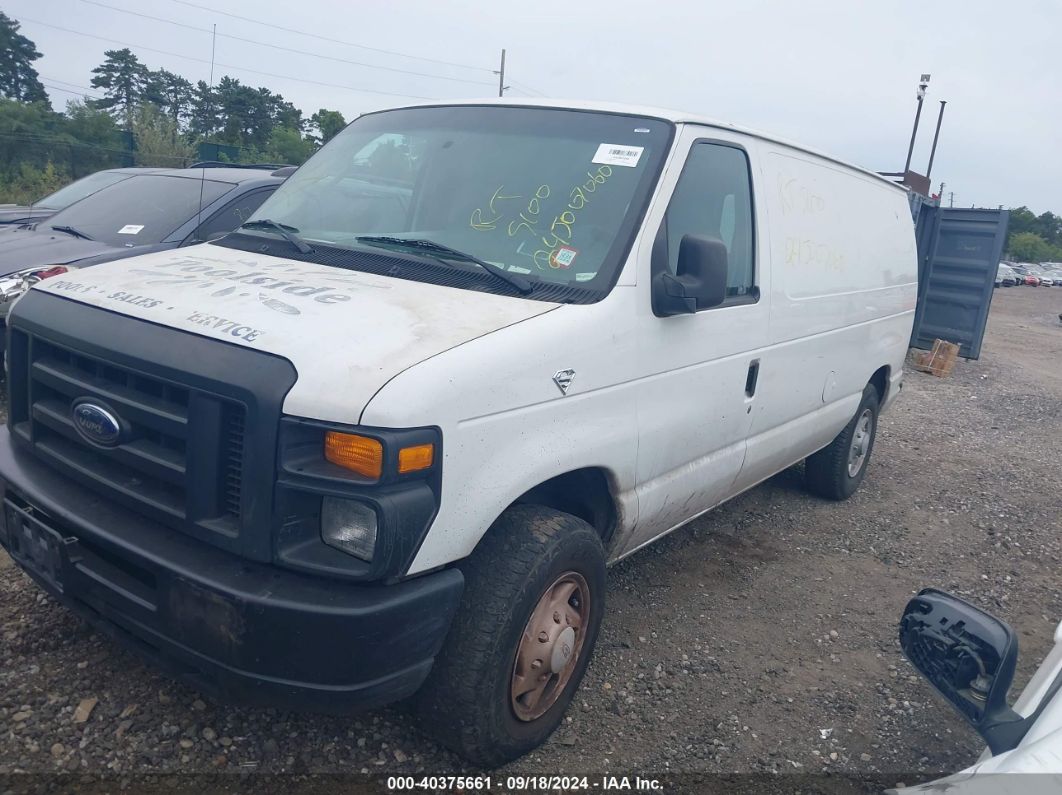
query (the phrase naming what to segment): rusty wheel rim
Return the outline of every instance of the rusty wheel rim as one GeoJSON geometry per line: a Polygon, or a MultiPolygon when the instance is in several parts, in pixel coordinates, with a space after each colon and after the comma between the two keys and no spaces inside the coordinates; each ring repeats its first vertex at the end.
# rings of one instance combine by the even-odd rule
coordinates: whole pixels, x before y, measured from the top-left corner
{"type": "Polygon", "coordinates": [[[590,616],[590,592],[585,578],[577,572],[571,571],[562,574],[544,591],[525,626],[515,658],[511,683],[511,704],[515,716],[521,721],[532,721],[542,716],[558,699],[571,679],[582,650],[584,635],[590,616]]]}

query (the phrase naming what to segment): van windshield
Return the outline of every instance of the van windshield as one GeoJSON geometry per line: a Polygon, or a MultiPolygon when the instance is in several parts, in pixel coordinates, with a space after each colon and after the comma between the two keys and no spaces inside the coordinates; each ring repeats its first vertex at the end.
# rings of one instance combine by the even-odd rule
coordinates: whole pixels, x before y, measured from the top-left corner
{"type": "MultiPolygon", "coordinates": [[[[363,239],[377,237],[430,241],[488,262],[529,281],[537,288],[566,286],[573,301],[592,292],[594,301],[610,289],[632,241],[671,138],[672,124],[659,119],[556,109],[497,106],[447,106],[386,111],[360,117],[312,157],[254,215],[252,220],[268,219],[295,231],[309,244],[320,249],[316,261],[364,270],[382,258],[412,258],[430,267],[387,269],[389,275],[511,294],[511,288],[471,262],[384,241],[384,250],[363,239]]],[[[258,237],[273,234],[263,224],[241,233],[258,237]]],[[[529,297],[544,297],[538,288],[529,297]]],[[[313,253],[298,258],[315,260],[313,253]]]]}

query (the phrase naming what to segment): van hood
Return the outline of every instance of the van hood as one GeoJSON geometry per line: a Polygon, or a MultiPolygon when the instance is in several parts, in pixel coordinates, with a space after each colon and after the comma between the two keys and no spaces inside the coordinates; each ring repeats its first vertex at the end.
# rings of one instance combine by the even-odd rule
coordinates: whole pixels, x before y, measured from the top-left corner
{"type": "Polygon", "coordinates": [[[175,251],[159,252],[108,263],[41,281],[34,289],[148,321],[284,357],[294,364],[299,378],[284,402],[287,414],[337,422],[357,423],[368,400],[391,378],[415,364],[475,338],[555,309],[559,304],[464,290],[299,262],[206,244],[175,251]]]}

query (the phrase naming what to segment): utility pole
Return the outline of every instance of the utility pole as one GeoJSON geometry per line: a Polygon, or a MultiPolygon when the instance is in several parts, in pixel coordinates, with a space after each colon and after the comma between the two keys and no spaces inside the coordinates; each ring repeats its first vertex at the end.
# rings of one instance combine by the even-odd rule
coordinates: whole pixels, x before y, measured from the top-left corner
{"type": "Polygon", "coordinates": [[[927,167],[926,178],[930,177],[932,169],[944,112],[946,101],[941,100],[939,113],[933,140],[929,162],[927,167]]]}
{"type": "Polygon", "coordinates": [[[917,94],[917,108],[906,161],[904,171],[904,175],[909,171],[921,112],[924,97],[930,78],[930,74],[922,74],[920,78],[917,94]]]}
{"type": "Polygon", "coordinates": [[[949,208],[954,207],[954,192],[952,191],[953,192],[949,192],[949,208]]]}
{"type": "Polygon", "coordinates": [[[502,48],[501,53],[500,68],[498,72],[499,77],[498,96],[503,98],[504,92],[508,87],[504,84],[505,76],[505,66],[506,50],[502,48]]]}
{"type": "Polygon", "coordinates": [[[944,192],[944,188],[946,184],[944,181],[941,181],[939,190],[937,195],[939,199],[939,201],[943,202],[944,192]]]}

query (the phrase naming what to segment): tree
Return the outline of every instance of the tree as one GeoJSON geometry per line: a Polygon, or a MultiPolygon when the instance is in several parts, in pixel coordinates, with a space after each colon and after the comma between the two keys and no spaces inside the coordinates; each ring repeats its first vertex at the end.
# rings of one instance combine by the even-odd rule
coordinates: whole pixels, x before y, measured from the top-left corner
{"type": "Polygon", "coordinates": [[[118,118],[122,119],[126,127],[131,129],[136,110],[143,98],[149,77],[149,71],[128,48],[105,51],[105,62],[92,70],[94,76],[91,81],[92,87],[104,89],[106,98],[92,101],[95,107],[109,110],[118,118]]]}
{"type": "Polygon", "coordinates": [[[1011,237],[1008,249],[1010,256],[1017,261],[1037,263],[1051,259],[1052,249],[1044,238],[1034,232],[1019,232],[1011,237]]]}
{"type": "Polygon", "coordinates": [[[295,130],[301,132],[305,129],[306,123],[302,116],[302,111],[292,103],[286,100],[279,94],[272,94],[266,89],[260,87],[259,91],[268,95],[267,102],[271,112],[271,118],[273,125],[295,130]]]}
{"type": "Polygon", "coordinates": [[[221,78],[214,90],[220,117],[222,121],[217,136],[220,142],[240,146],[264,148],[272,128],[262,124],[270,119],[269,110],[265,103],[265,97],[259,92],[249,86],[245,86],[237,79],[226,76],[221,78]]]}
{"type": "Polygon", "coordinates": [[[181,136],[176,121],[153,104],[144,102],[134,114],[132,131],[136,144],[136,165],[143,166],[177,168],[186,167],[195,157],[196,147],[181,136]]]}
{"type": "Polygon", "coordinates": [[[132,164],[129,134],[124,132],[108,112],[90,106],[81,100],[74,100],[67,103],[64,128],[66,135],[74,142],[71,172],[75,178],[103,169],[132,164]]]}
{"type": "Polygon", "coordinates": [[[1057,216],[1048,210],[1037,217],[1038,232],[1051,246],[1058,246],[1062,245],[1062,216],[1057,216]]]}
{"type": "Polygon", "coordinates": [[[48,96],[32,63],[42,56],[32,41],[19,33],[20,24],[0,11],[0,96],[23,102],[48,102],[48,96]]]}
{"type": "Polygon", "coordinates": [[[311,116],[310,121],[312,125],[318,132],[317,139],[320,144],[324,144],[333,137],[345,127],[347,123],[341,112],[322,108],[311,116]]]}
{"type": "Polygon", "coordinates": [[[167,114],[179,129],[187,121],[191,112],[194,95],[193,85],[187,80],[165,69],[159,69],[148,73],[144,88],[143,101],[151,103],[167,114]]]}
{"type": "Polygon", "coordinates": [[[218,83],[213,93],[222,122],[216,136],[219,142],[263,151],[268,147],[274,128],[281,127],[301,132],[304,124],[300,110],[280,96],[263,87],[255,88],[241,84],[238,79],[225,76],[218,83]]]}
{"type": "Polygon", "coordinates": [[[193,92],[189,117],[189,132],[193,137],[204,138],[213,137],[221,127],[220,116],[220,106],[216,90],[204,81],[199,80],[193,92]]]}
{"type": "Polygon", "coordinates": [[[272,131],[266,152],[267,158],[272,161],[285,164],[300,165],[312,154],[316,148],[315,140],[303,136],[298,130],[287,127],[277,126],[272,131]]]}
{"type": "Polygon", "coordinates": [[[19,172],[23,164],[36,168],[42,168],[50,161],[65,163],[68,155],[63,134],[64,117],[42,103],[25,103],[7,99],[0,99],[0,182],[4,181],[3,177],[19,172]]]}
{"type": "MultiPolygon", "coordinates": [[[[1007,250],[1012,252],[1015,239],[1021,234],[1031,234],[1039,238],[1051,248],[1055,253],[1046,256],[1047,260],[1061,255],[1057,252],[1062,249],[1062,217],[1048,211],[1037,216],[1025,206],[1011,208],[1008,230],[1007,250]]],[[[1030,238],[1023,238],[1025,247],[1033,246],[1033,250],[1037,250],[1030,238]]]]}

